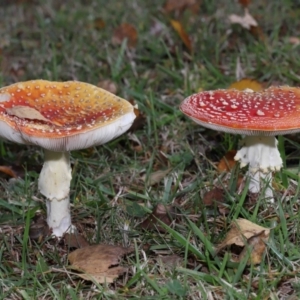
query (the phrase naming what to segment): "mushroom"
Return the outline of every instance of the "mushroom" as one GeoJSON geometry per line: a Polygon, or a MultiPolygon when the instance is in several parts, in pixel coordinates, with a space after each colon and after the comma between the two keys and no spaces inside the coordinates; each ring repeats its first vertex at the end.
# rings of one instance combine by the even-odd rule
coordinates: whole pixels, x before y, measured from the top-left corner
{"type": "Polygon", "coordinates": [[[54,235],[60,237],[71,228],[70,202],[69,195],[70,190],[71,172],[69,151],[82,149],[103,144],[119,136],[128,130],[135,118],[134,108],[129,102],[93,85],[77,81],[59,82],[53,82],[42,80],[33,80],[31,81],[17,83],[0,89],[0,137],[13,142],[30,145],[37,145],[45,149],[45,161],[39,177],[38,184],[39,191],[46,197],[47,217],[47,222],[54,235]]]}
{"type": "Polygon", "coordinates": [[[183,101],[180,107],[181,111],[193,120],[204,127],[229,133],[245,135],[243,142],[243,147],[236,153],[235,160],[240,162],[241,168],[249,164],[249,169],[248,173],[250,177],[249,188],[249,192],[256,193],[260,191],[260,184],[261,178],[270,183],[265,191],[265,197],[273,202],[273,192],[271,187],[272,171],[278,171],[282,166],[282,161],[277,146],[278,142],[274,136],[300,132],[300,89],[286,86],[282,87],[271,87],[265,90],[257,92],[247,89],[243,91],[233,90],[225,90],[205,91],[190,96],[183,101]]]}

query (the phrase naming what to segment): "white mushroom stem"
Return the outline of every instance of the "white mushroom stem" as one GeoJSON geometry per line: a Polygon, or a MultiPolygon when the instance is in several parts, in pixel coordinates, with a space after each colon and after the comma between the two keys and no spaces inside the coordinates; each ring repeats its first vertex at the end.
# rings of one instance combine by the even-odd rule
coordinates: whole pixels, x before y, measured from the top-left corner
{"type": "Polygon", "coordinates": [[[39,178],[38,186],[41,193],[46,197],[47,215],[47,222],[50,229],[52,229],[53,235],[60,237],[71,228],[70,201],[69,197],[70,189],[70,183],[72,178],[71,171],[69,152],[56,152],[45,150],[45,161],[41,172],[39,178]]]}
{"type": "Polygon", "coordinates": [[[249,177],[249,186],[248,188],[251,193],[259,193],[261,190],[261,180],[266,188],[264,191],[264,196],[269,199],[269,202],[274,202],[272,186],[272,172],[264,173],[259,170],[254,173],[248,171],[247,174],[249,177]]]}
{"type": "Polygon", "coordinates": [[[237,153],[234,159],[240,162],[241,168],[249,164],[249,168],[248,175],[250,176],[249,189],[250,193],[257,193],[261,191],[261,181],[264,181],[267,185],[265,191],[265,198],[267,198],[272,202],[274,201],[273,197],[272,182],[272,171],[277,171],[281,169],[283,163],[278,150],[277,146],[278,142],[274,136],[247,136],[242,140],[243,146],[237,153]]]}

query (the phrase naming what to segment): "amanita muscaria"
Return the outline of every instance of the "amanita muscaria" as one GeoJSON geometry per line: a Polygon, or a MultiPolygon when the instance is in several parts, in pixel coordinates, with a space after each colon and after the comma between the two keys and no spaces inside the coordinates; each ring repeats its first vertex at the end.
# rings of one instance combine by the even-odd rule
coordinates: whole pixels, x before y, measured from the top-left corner
{"type": "Polygon", "coordinates": [[[135,118],[134,108],[129,102],[93,85],[77,81],[59,82],[53,82],[42,80],[33,80],[31,81],[17,83],[0,89],[0,137],[13,142],[39,146],[45,149],[45,161],[39,179],[38,185],[40,192],[47,198],[47,222],[54,235],[61,236],[71,227],[71,221],[69,195],[70,190],[71,174],[69,151],[82,149],[103,144],[117,137],[128,130],[135,118]]]}
{"type": "Polygon", "coordinates": [[[260,178],[264,178],[265,181],[269,181],[269,185],[265,192],[265,197],[269,198],[273,202],[273,192],[271,188],[272,171],[280,170],[282,166],[282,160],[279,153],[275,136],[293,133],[300,131],[300,88],[296,88],[285,86],[280,87],[271,87],[263,91],[257,92],[247,89],[243,91],[233,90],[225,90],[205,91],[190,96],[184,100],[180,107],[181,111],[202,126],[212,129],[229,133],[246,135],[243,141],[243,147],[236,153],[235,160],[239,161],[242,167],[249,165],[249,173],[250,179],[249,188],[250,192],[256,193],[260,191],[260,178]]]}

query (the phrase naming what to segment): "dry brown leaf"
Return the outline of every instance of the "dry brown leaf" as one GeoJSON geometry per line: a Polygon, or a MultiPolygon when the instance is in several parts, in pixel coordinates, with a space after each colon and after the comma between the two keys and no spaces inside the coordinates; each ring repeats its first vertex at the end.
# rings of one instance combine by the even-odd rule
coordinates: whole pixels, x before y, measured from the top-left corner
{"type": "Polygon", "coordinates": [[[166,13],[168,13],[176,11],[181,13],[182,12],[187,8],[191,7],[200,6],[200,1],[194,0],[167,0],[163,8],[166,13]]]}
{"type": "Polygon", "coordinates": [[[93,23],[95,29],[100,30],[104,28],[105,28],[105,24],[104,20],[100,18],[96,18],[94,21],[94,25],[93,23]]]}
{"type": "Polygon", "coordinates": [[[235,150],[231,150],[227,152],[220,161],[217,166],[218,171],[221,172],[228,172],[232,170],[236,164],[236,162],[234,159],[235,156],[237,151],[235,150]]]}
{"type": "Polygon", "coordinates": [[[242,91],[246,89],[250,89],[256,92],[261,91],[264,89],[263,84],[253,79],[248,78],[244,78],[231,84],[229,87],[229,89],[236,89],[242,91]]]}
{"type": "Polygon", "coordinates": [[[251,0],[238,0],[238,1],[242,6],[247,7],[248,7],[251,2],[251,0]]]}
{"type": "Polygon", "coordinates": [[[99,283],[111,283],[119,276],[127,270],[126,268],[119,266],[120,257],[133,251],[133,248],[126,248],[119,246],[107,245],[101,244],[103,245],[93,245],[78,249],[72,252],[68,256],[69,260],[73,269],[84,272],[83,274],[78,274],[78,276],[86,280],[94,280],[99,283]]]}
{"type": "Polygon", "coordinates": [[[69,249],[70,248],[82,248],[86,247],[90,245],[87,241],[81,234],[75,233],[65,233],[64,236],[65,242],[69,249]]]}
{"type": "Polygon", "coordinates": [[[19,105],[17,105],[11,108],[7,108],[5,109],[7,113],[7,114],[18,117],[18,118],[25,119],[34,120],[38,120],[54,124],[60,126],[62,125],[55,123],[50,120],[46,118],[37,110],[31,107],[19,105]]]}
{"type": "Polygon", "coordinates": [[[45,219],[41,216],[37,216],[37,217],[33,218],[37,220],[33,220],[31,225],[30,226],[29,231],[29,235],[30,239],[40,242],[47,236],[51,234],[51,231],[45,219]]]}
{"type": "Polygon", "coordinates": [[[127,39],[127,44],[129,48],[135,48],[137,41],[138,35],[136,30],[134,26],[130,24],[126,23],[124,23],[122,24],[114,30],[113,36],[112,39],[112,43],[115,45],[121,45],[124,39],[127,39]]]}
{"type": "Polygon", "coordinates": [[[259,26],[252,26],[250,29],[251,34],[257,38],[261,41],[264,41],[265,39],[265,38],[262,28],[259,26]]]}
{"type": "Polygon", "coordinates": [[[240,218],[233,221],[232,221],[230,230],[227,234],[224,241],[216,247],[216,252],[218,252],[226,246],[230,245],[235,244],[239,246],[244,246],[248,239],[262,232],[263,230],[265,233],[266,237],[268,237],[270,233],[270,229],[269,228],[265,228],[245,219],[240,218]]]}
{"type": "Polygon", "coordinates": [[[200,11],[201,1],[202,0],[197,0],[199,1],[195,1],[195,3],[189,6],[187,9],[193,13],[194,15],[198,15],[199,11],[200,11]]]}
{"type": "Polygon", "coordinates": [[[170,267],[175,268],[176,266],[180,266],[183,262],[183,258],[175,254],[171,255],[158,256],[157,261],[161,262],[161,263],[167,267],[170,267]]]}
{"type": "Polygon", "coordinates": [[[173,169],[169,168],[165,170],[162,170],[156,171],[152,173],[147,177],[146,174],[141,177],[141,178],[144,182],[147,181],[147,184],[150,185],[154,185],[159,183],[162,179],[166,177],[168,173],[173,169]]]}
{"type": "Polygon", "coordinates": [[[212,206],[216,204],[219,205],[217,204],[223,203],[225,199],[224,194],[224,190],[219,188],[213,188],[213,189],[205,193],[203,197],[203,204],[206,206],[212,206]]]}
{"type": "Polygon", "coordinates": [[[103,80],[98,83],[97,86],[112,93],[112,94],[116,94],[118,90],[118,87],[116,83],[108,79],[104,80],[103,80]]]}
{"type": "Polygon", "coordinates": [[[260,264],[262,260],[266,247],[265,241],[267,241],[269,237],[269,233],[266,233],[266,230],[264,230],[259,233],[255,235],[248,239],[246,245],[240,254],[237,260],[239,262],[243,260],[245,256],[247,256],[249,252],[250,254],[250,258],[249,256],[248,264],[260,264]]]}
{"type": "Polygon", "coordinates": [[[13,171],[11,167],[7,166],[0,166],[0,172],[4,173],[9,176],[13,178],[17,178],[18,177],[16,173],[13,171]]]}
{"type": "Polygon", "coordinates": [[[190,52],[192,52],[192,45],[190,37],[188,35],[180,22],[176,20],[171,19],[170,21],[173,28],[178,34],[184,44],[189,51],[190,52]]]}
{"type": "Polygon", "coordinates": [[[157,229],[162,232],[166,232],[164,228],[160,226],[159,222],[156,220],[158,219],[169,226],[172,222],[172,214],[174,214],[174,207],[170,206],[167,206],[163,204],[158,204],[154,209],[151,215],[140,224],[140,227],[146,230],[157,229]]]}

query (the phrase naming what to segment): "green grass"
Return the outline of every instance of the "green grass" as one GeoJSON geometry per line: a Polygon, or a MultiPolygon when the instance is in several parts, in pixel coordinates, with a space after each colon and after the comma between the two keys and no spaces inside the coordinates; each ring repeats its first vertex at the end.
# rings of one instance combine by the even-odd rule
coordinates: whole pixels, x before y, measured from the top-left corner
{"type": "Polygon", "coordinates": [[[137,151],[137,143],[125,135],[104,146],[72,153],[73,178],[71,188],[72,212],[73,222],[90,243],[105,243],[135,247],[135,252],[121,260],[121,264],[129,267],[128,272],[111,284],[96,284],[82,280],[67,268],[68,245],[45,236],[37,242],[29,238],[30,227],[37,215],[45,216],[45,204],[37,189],[37,179],[42,163],[43,154],[40,149],[1,142],[1,165],[9,165],[20,171],[21,179],[9,179],[3,175],[0,182],[0,299],[286,299],[300,296],[300,260],[299,173],[300,140],[297,134],[281,138],[280,145],[284,158],[284,168],[276,177],[277,186],[285,188],[275,190],[276,208],[269,207],[261,197],[252,205],[247,205],[247,190],[237,193],[237,174],[243,171],[236,169],[233,177],[226,183],[216,170],[215,165],[229,149],[237,149],[238,138],[204,129],[187,119],[178,109],[179,103],[188,95],[202,89],[226,88],[236,80],[236,67],[238,59],[246,76],[262,82],[267,86],[274,84],[299,86],[299,46],[289,44],[289,37],[300,37],[300,1],[253,1],[248,9],[257,20],[264,35],[263,41],[237,25],[231,26],[226,18],[230,13],[243,14],[242,8],[233,1],[219,1],[203,0],[198,14],[194,15],[186,9],[179,19],[192,40],[194,52],[189,54],[178,36],[171,27],[168,16],[162,12],[164,1],[139,1],[135,0],[111,1],[93,0],[71,1],[8,1],[0,7],[0,85],[4,86],[19,81],[41,78],[52,80],[80,80],[97,85],[100,81],[109,79],[118,86],[117,95],[129,100],[134,99],[144,117],[142,126],[133,132],[142,147],[137,151]],[[234,262],[229,248],[215,254],[214,247],[225,237],[231,221],[239,217],[247,219],[262,226],[273,228],[264,258],[260,266],[247,265],[247,257],[239,263],[234,262]],[[157,203],[176,206],[179,215],[170,226],[160,224],[166,231],[141,230],[140,224],[157,203]],[[139,34],[135,49],[129,50],[126,42],[119,46],[112,44],[113,29],[125,22],[133,24],[139,34]],[[215,185],[225,186],[226,212],[223,216],[216,207],[204,207],[203,194],[215,185]],[[146,180],[154,171],[169,169],[171,173],[152,187],[146,180]],[[176,253],[180,261],[179,265],[168,266],[159,260],[159,256],[169,256],[176,253]],[[161,33],[153,37],[151,31],[159,21],[161,33]],[[93,24],[100,19],[104,21],[104,28],[98,28],[93,24]],[[128,232],[123,230],[129,224],[128,232]]]}

